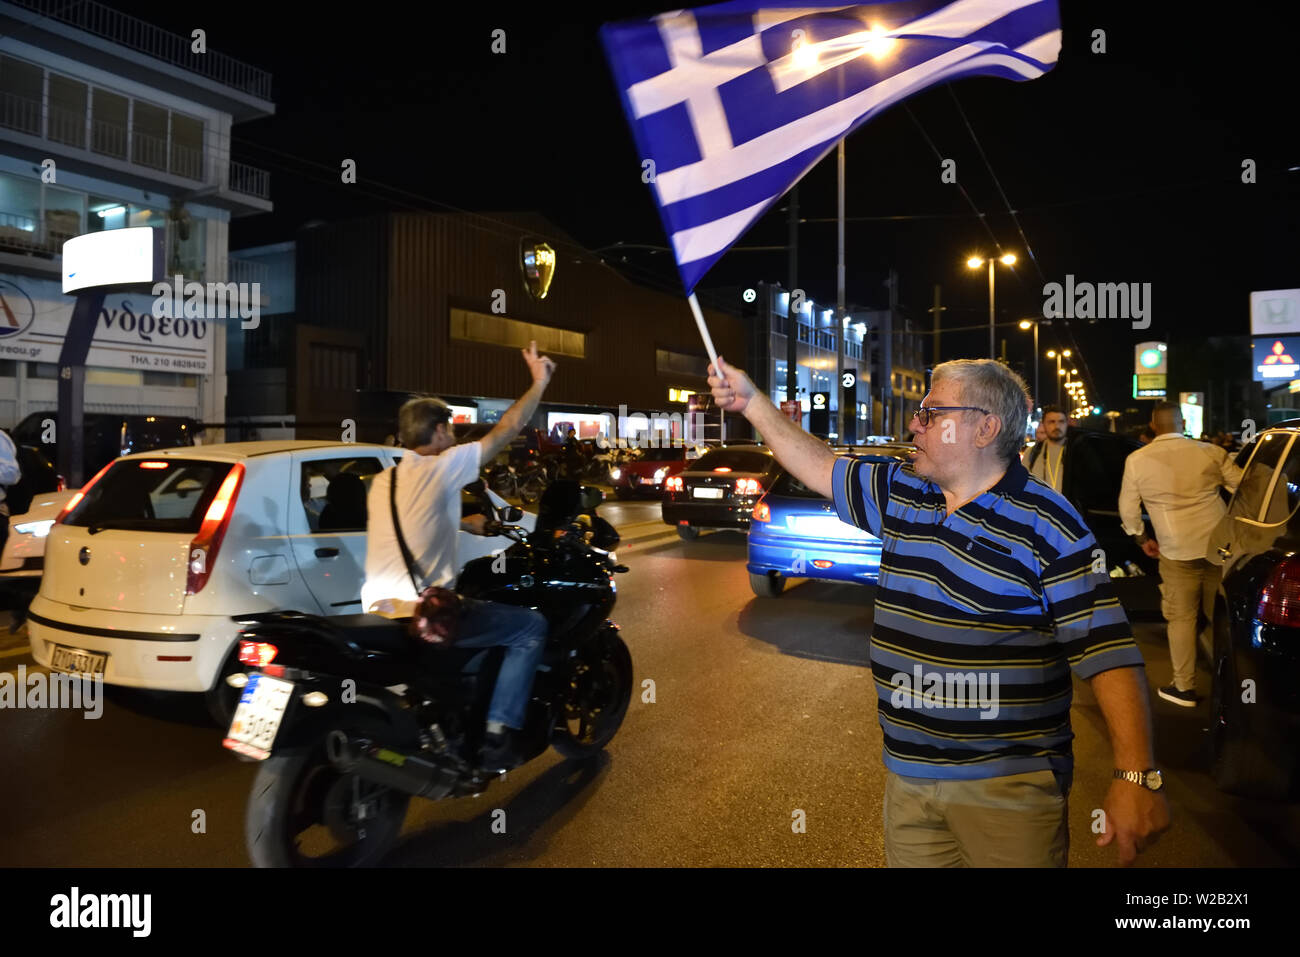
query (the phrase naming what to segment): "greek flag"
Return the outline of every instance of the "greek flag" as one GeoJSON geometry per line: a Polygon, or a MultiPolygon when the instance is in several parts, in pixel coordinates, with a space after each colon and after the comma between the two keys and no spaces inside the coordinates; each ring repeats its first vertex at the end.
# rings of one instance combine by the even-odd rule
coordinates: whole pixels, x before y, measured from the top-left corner
{"type": "Polygon", "coordinates": [[[1055,65],[1061,45],[1058,0],[909,0],[858,4],[810,3],[779,7],[740,0],[602,26],[601,37],[642,160],[643,178],[650,182],[688,294],[711,265],[772,205],[847,134],[882,111],[933,84],[981,74],[1021,81],[1038,77],[1055,65]]]}

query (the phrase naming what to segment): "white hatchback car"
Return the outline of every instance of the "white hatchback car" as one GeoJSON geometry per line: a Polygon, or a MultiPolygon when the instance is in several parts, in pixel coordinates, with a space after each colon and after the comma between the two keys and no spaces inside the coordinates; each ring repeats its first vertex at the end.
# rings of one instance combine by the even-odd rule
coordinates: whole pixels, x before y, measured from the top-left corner
{"type": "MultiPolygon", "coordinates": [[[[138,453],[115,459],[73,497],[46,536],[43,580],[27,614],[33,658],[54,672],[102,674],[106,684],[153,690],[205,693],[214,718],[227,721],[238,695],[226,687],[224,676],[238,669],[234,615],[273,610],[296,610],[325,615],[361,614],[360,591],[364,574],[368,487],[374,475],[396,463],[406,450],[388,446],[299,440],[218,444],[138,453]]],[[[508,538],[477,536],[461,531],[457,555],[462,563],[509,546],[508,538]]],[[[526,512],[518,524],[532,530],[537,516],[526,512]]]]}

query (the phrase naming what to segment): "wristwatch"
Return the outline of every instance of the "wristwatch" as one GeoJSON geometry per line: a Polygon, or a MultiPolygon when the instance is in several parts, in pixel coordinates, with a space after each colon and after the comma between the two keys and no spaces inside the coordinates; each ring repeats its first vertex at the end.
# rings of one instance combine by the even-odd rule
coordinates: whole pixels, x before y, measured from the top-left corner
{"type": "Polygon", "coordinates": [[[1152,791],[1160,791],[1163,787],[1162,773],[1158,770],[1153,768],[1142,771],[1130,771],[1114,770],[1113,777],[1117,779],[1121,779],[1147,788],[1152,791]]]}

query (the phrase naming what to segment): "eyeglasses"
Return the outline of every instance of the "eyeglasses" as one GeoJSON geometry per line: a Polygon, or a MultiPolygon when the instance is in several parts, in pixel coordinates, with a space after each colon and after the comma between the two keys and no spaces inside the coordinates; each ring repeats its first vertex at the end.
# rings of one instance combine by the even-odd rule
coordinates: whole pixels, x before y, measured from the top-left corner
{"type": "Polygon", "coordinates": [[[977,407],[926,407],[922,406],[913,414],[923,428],[928,428],[936,416],[943,413],[959,411],[978,411],[984,414],[991,414],[988,410],[977,407]]]}

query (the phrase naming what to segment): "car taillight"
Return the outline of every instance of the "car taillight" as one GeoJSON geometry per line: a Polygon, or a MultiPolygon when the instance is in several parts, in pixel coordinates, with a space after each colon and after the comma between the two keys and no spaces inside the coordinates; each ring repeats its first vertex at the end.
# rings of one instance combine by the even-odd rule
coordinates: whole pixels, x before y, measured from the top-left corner
{"type": "Polygon", "coordinates": [[[81,502],[85,495],[91,488],[115,463],[111,462],[99,470],[69,501],[55,519],[55,524],[61,524],[69,513],[81,502]]]}
{"type": "Polygon", "coordinates": [[[1300,557],[1291,556],[1284,559],[1277,565],[1261,593],[1255,615],[1256,619],[1265,623],[1294,627],[1300,626],[1300,557]]]}
{"type": "Polygon", "coordinates": [[[197,595],[206,585],[231,518],[245,469],[243,463],[236,463],[224,479],[204,518],[197,536],[189,545],[186,595],[197,595]]]}
{"type": "Polygon", "coordinates": [[[737,493],[741,495],[759,495],[762,490],[758,481],[754,479],[738,479],[736,489],[737,493]]]}
{"type": "Polygon", "coordinates": [[[665,490],[672,492],[679,492],[683,491],[683,480],[679,477],[674,476],[667,478],[665,485],[665,490]]]}
{"type": "Polygon", "coordinates": [[[752,520],[762,522],[771,522],[770,509],[767,503],[761,501],[755,505],[752,514],[752,520]]]}
{"type": "Polygon", "coordinates": [[[270,643],[241,640],[239,644],[239,650],[238,659],[241,664],[253,667],[262,668],[270,664],[278,654],[278,648],[270,643]]]}

